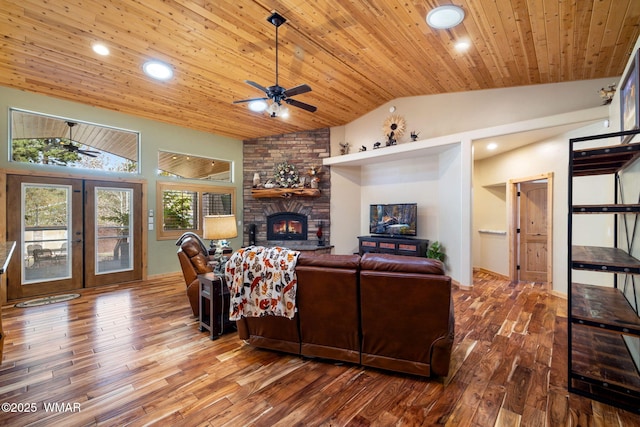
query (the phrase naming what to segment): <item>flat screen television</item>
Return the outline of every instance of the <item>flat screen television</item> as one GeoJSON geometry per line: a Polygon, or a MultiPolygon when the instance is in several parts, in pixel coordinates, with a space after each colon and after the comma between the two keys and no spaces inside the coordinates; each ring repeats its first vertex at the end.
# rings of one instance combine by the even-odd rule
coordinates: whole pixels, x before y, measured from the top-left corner
{"type": "Polygon", "coordinates": [[[400,204],[370,204],[369,229],[371,234],[406,237],[412,237],[417,236],[417,203],[404,203],[400,204]]]}

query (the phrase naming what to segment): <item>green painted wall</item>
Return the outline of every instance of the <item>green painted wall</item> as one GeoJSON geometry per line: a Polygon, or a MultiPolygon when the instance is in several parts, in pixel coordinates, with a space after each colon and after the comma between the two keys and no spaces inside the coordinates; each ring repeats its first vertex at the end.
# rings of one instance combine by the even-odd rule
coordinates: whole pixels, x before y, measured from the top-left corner
{"type": "MultiPolygon", "coordinates": [[[[39,166],[9,162],[9,108],[15,108],[57,116],[64,118],[116,127],[141,132],[141,155],[140,174],[134,178],[146,180],[148,207],[155,210],[156,203],[157,159],[157,150],[163,150],[227,160],[233,162],[232,183],[213,182],[214,185],[230,186],[236,188],[236,212],[243,213],[242,187],[243,165],[242,141],[120,113],[82,104],[81,100],[76,103],[0,86],[0,132],[2,139],[0,146],[0,167],[6,170],[32,170],[35,175],[39,171],[76,174],[80,177],[120,177],[124,175],[96,171],[83,171],[71,168],[39,166]]],[[[148,276],[181,271],[176,255],[175,240],[157,241],[155,230],[148,232],[148,276]]],[[[242,238],[232,239],[232,247],[241,247],[242,238]]],[[[192,183],[202,183],[203,181],[195,181],[183,180],[192,183]]]]}

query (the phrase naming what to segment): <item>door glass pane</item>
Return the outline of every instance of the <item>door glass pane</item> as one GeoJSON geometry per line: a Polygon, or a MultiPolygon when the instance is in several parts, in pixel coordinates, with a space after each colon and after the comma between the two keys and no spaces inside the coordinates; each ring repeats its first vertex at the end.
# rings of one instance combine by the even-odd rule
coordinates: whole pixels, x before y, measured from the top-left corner
{"type": "Polygon", "coordinates": [[[96,237],[95,250],[96,258],[95,262],[96,268],[96,274],[100,274],[131,270],[133,269],[133,236],[132,232],[133,222],[132,209],[133,189],[96,187],[95,196],[96,216],[95,220],[96,228],[95,233],[96,237]]]}
{"type": "Polygon", "coordinates": [[[71,278],[71,252],[66,250],[70,246],[71,194],[71,186],[61,185],[29,184],[23,182],[21,196],[23,257],[22,262],[22,284],[27,285],[32,283],[71,278]]]}

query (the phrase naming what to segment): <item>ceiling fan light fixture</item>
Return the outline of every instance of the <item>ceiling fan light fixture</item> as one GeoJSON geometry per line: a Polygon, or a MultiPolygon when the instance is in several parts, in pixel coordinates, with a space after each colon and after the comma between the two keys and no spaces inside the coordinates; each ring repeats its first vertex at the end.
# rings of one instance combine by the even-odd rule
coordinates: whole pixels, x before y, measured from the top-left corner
{"type": "Polygon", "coordinates": [[[428,13],[426,17],[426,21],[428,25],[435,29],[450,29],[460,24],[463,20],[465,15],[464,11],[461,7],[453,5],[444,5],[435,8],[428,13]]]}
{"type": "Polygon", "coordinates": [[[248,105],[248,107],[251,111],[258,112],[263,112],[268,108],[268,104],[263,100],[253,100],[255,101],[251,101],[248,105]]]}
{"type": "Polygon", "coordinates": [[[282,105],[276,102],[272,102],[265,111],[267,112],[270,117],[274,118],[278,117],[286,119],[290,116],[289,109],[286,105],[282,105]]]}
{"type": "Polygon", "coordinates": [[[144,62],[143,67],[143,71],[150,77],[159,80],[165,81],[171,79],[173,76],[173,69],[167,64],[160,61],[154,60],[144,62]]]}
{"type": "Polygon", "coordinates": [[[267,109],[265,110],[269,115],[271,117],[277,117],[279,112],[279,108],[280,106],[275,102],[273,102],[273,103],[269,105],[267,109]]]}
{"type": "Polygon", "coordinates": [[[291,98],[312,91],[310,86],[306,84],[301,84],[291,88],[287,89],[279,85],[278,75],[278,28],[287,21],[284,17],[273,11],[271,15],[266,19],[276,28],[275,35],[275,84],[267,87],[265,87],[255,82],[246,79],[245,82],[253,87],[262,91],[266,94],[264,98],[253,98],[233,101],[234,104],[243,103],[248,103],[253,104],[248,107],[253,111],[266,111],[272,117],[281,117],[286,118],[290,115],[288,107],[282,105],[283,102],[287,104],[314,113],[317,107],[291,98]],[[266,102],[259,104],[254,101],[262,101],[266,102]],[[271,104],[267,106],[267,101],[271,101],[271,104]],[[266,107],[266,109],[261,108],[266,107]]]}

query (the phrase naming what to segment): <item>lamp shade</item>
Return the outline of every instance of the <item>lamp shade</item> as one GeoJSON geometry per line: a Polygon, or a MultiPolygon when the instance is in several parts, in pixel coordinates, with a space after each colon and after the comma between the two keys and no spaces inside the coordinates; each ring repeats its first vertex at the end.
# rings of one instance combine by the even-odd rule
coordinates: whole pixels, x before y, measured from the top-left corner
{"type": "Polygon", "coordinates": [[[203,238],[213,240],[220,240],[233,238],[237,237],[237,229],[235,215],[231,214],[232,215],[210,215],[204,217],[203,226],[203,238]]]}

